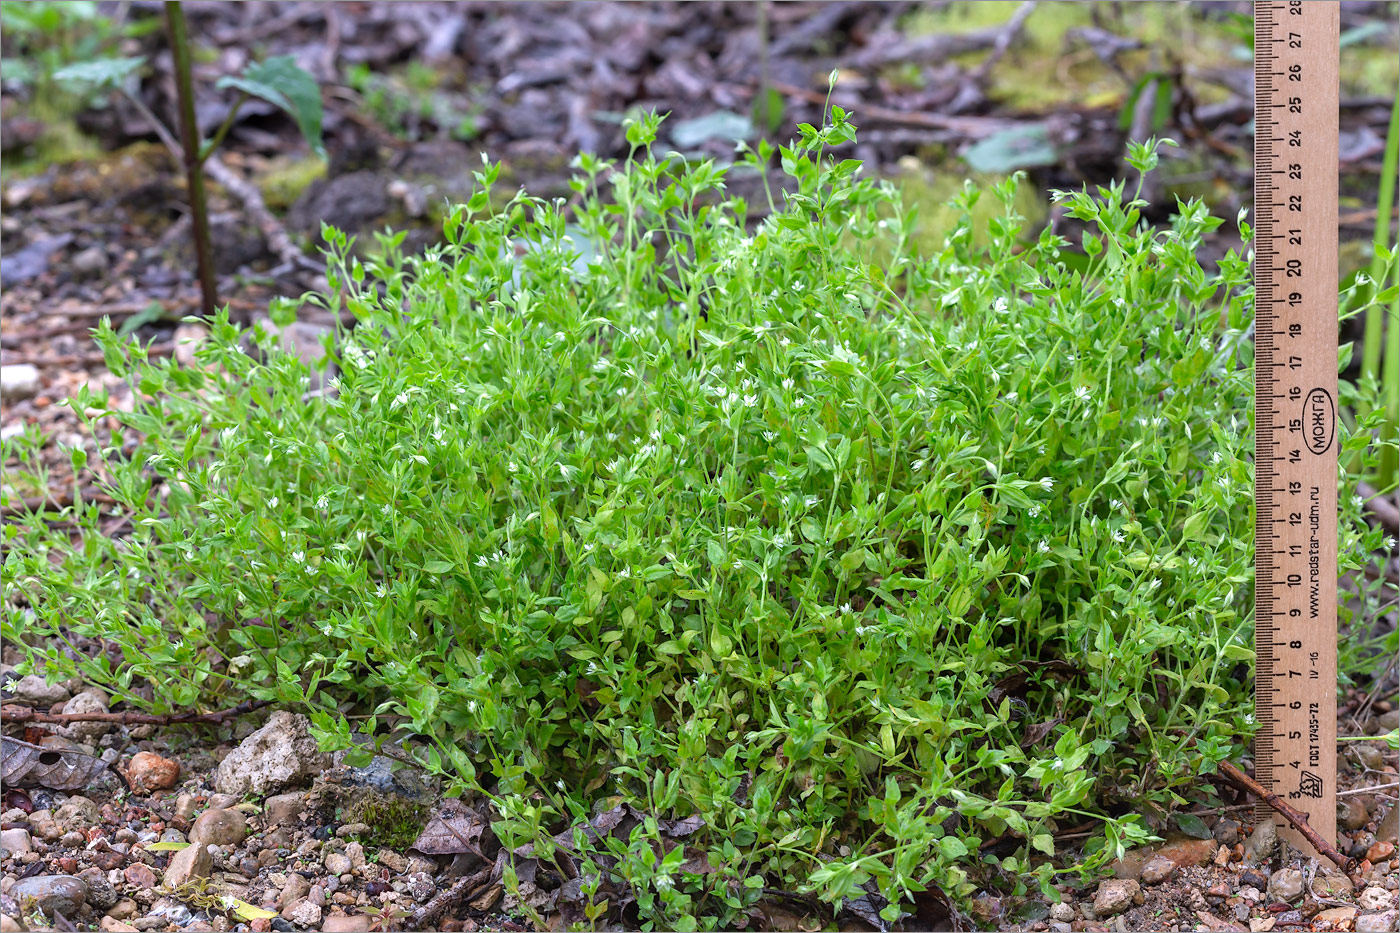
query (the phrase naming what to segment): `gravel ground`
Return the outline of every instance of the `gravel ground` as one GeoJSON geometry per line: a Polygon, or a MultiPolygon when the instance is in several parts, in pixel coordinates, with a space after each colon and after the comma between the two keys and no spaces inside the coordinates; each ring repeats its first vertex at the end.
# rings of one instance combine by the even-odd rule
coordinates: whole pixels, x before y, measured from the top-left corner
{"type": "MultiPolygon", "coordinates": [[[[7,735],[53,750],[104,756],[114,764],[78,791],[56,792],[39,786],[7,788],[4,800],[0,895],[3,929],[161,930],[534,930],[477,847],[434,844],[456,802],[444,804],[434,783],[409,768],[392,769],[386,757],[356,769],[318,751],[302,716],[263,709],[221,726],[133,726],[93,721],[60,726],[7,724],[7,735]]],[[[1177,821],[1187,833],[1129,853],[1114,866],[1113,877],[1083,886],[1063,885],[1060,903],[983,894],[974,899],[972,920],[981,928],[1042,931],[1215,930],[1397,930],[1396,762],[1383,741],[1346,744],[1339,816],[1341,850],[1359,861],[1350,876],[1289,851],[1267,823],[1251,827],[1255,814],[1246,804],[1177,821]]],[[[6,702],[52,712],[106,712],[106,697],[76,684],[48,686],[38,677],[17,678],[8,662],[1,671],[6,702]]],[[[540,884],[521,889],[528,906],[549,918],[556,897],[541,874],[540,884]]],[[[1361,725],[1371,735],[1394,729],[1398,713],[1382,700],[1361,725]]],[[[829,920],[795,918],[793,929],[832,928],[829,920]]],[[[757,928],[786,928],[767,910],[755,918],[757,928]]],[[[864,928],[843,918],[840,929],[864,928]]]]}

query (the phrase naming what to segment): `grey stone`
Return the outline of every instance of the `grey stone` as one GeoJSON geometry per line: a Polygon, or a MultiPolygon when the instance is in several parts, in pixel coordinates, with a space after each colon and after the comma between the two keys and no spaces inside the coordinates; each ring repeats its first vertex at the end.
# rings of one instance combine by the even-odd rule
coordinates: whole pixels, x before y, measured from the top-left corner
{"type": "Polygon", "coordinates": [[[1227,818],[1222,818],[1216,824],[1213,830],[1216,841],[1223,845],[1232,846],[1240,841],[1240,833],[1241,825],[1238,821],[1227,818]]]}
{"type": "Polygon", "coordinates": [[[1154,885],[1165,881],[1176,869],[1176,863],[1169,858],[1160,855],[1156,855],[1149,859],[1142,867],[1140,877],[1143,884],[1154,885]]]}
{"type": "Polygon", "coordinates": [[[29,815],[27,821],[31,828],[33,835],[47,842],[57,841],[62,834],[63,830],[52,811],[45,809],[35,811],[29,815]]]}
{"type": "Polygon", "coordinates": [[[31,900],[50,917],[56,912],[70,919],[75,916],[87,897],[87,885],[77,877],[63,875],[27,877],[16,881],[10,891],[10,896],[22,904],[27,900],[31,900]]]}
{"type": "Polygon", "coordinates": [[[316,742],[309,734],[309,720],[304,716],[278,711],[272,715],[264,726],[249,736],[220,763],[213,776],[214,787],[221,792],[240,796],[247,794],[264,795],[298,784],[307,782],[327,766],[328,758],[317,749],[316,742]]]}
{"type": "Polygon", "coordinates": [[[1050,916],[1054,921],[1069,923],[1075,919],[1076,915],[1072,906],[1066,902],[1062,901],[1050,905],[1050,916]]]}
{"type": "Polygon", "coordinates": [[[1348,831],[1352,831],[1362,828],[1369,820],[1369,813],[1364,801],[1359,797],[1353,796],[1339,798],[1337,805],[1337,822],[1340,827],[1348,831]]]}
{"type": "Polygon", "coordinates": [[[1385,910],[1395,906],[1396,896],[1382,887],[1371,886],[1365,889],[1358,898],[1358,904],[1361,909],[1368,910],[1385,910]]]}
{"type": "Polygon", "coordinates": [[[1100,918],[1120,913],[1132,906],[1141,896],[1141,888],[1137,881],[1129,879],[1109,879],[1100,883],[1093,901],[1093,911],[1096,917],[1100,918]]]}
{"type": "Polygon", "coordinates": [[[98,276],[105,272],[109,266],[109,261],[105,250],[100,246],[94,245],[78,252],[70,259],[70,267],[77,277],[84,278],[90,278],[98,276]]]}
{"type": "Polygon", "coordinates": [[[1375,838],[1380,841],[1397,842],[1397,836],[1400,829],[1400,805],[1393,805],[1381,820],[1375,838]]]}
{"type": "MultiPolygon", "coordinates": [[[[107,698],[103,694],[90,690],[79,693],[66,702],[63,709],[64,714],[105,713],[109,711],[107,698]]],[[[60,732],[63,736],[77,742],[93,744],[113,728],[110,722],[75,722],[62,728],[60,732]]]]}
{"type": "Polygon", "coordinates": [[[1269,880],[1267,893],[1272,900],[1292,903],[1302,896],[1304,884],[1302,872],[1296,869],[1282,869],[1273,873],[1269,880]]]}
{"type": "Polygon", "coordinates": [[[8,858],[34,851],[29,831],[21,828],[0,831],[0,850],[4,850],[1,857],[8,858]]]}
{"type": "Polygon", "coordinates": [[[1351,756],[1362,768],[1379,771],[1383,769],[1386,763],[1384,754],[1380,748],[1363,743],[1357,743],[1348,750],[1351,756]]]}
{"type": "Polygon", "coordinates": [[[1256,826],[1244,843],[1244,852],[1246,861],[1253,864],[1259,864],[1271,857],[1278,846],[1278,837],[1276,827],[1272,820],[1265,820],[1256,826]]]}
{"type": "Polygon", "coordinates": [[[182,794],[177,797],[175,808],[175,814],[177,818],[184,820],[189,820],[193,818],[198,805],[196,796],[190,794],[182,794]]]}
{"type": "Polygon", "coordinates": [[[75,796],[69,798],[57,811],[54,815],[55,820],[65,831],[74,830],[85,830],[100,823],[101,819],[99,806],[88,798],[81,796],[75,796]]]}
{"type": "Polygon", "coordinates": [[[279,909],[287,908],[295,902],[308,896],[311,889],[310,882],[300,874],[294,872],[289,874],[279,893],[276,903],[279,909]]]}
{"type": "MultiPolygon", "coordinates": [[[[48,684],[42,676],[35,674],[30,674],[10,684],[9,689],[13,695],[13,702],[23,705],[46,709],[69,699],[72,694],[61,684],[48,684]]],[[[10,397],[10,391],[7,384],[4,391],[6,398],[10,397]]],[[[6,370],[14,368],[6,366],[6,370]]]]}
{"type": "Polygon", "coordinates": [[[241,811],[234,809],[205,810],[196,820],[189,833],[190,843],[201,845],[238,846],[247,836],[246,818],[241,811]]]}
{"type": "Polygon", "coordinates": [[[350,872],[353,866],[351,860],[347,855],[337,852],[328,852],[324,859],[324,864],[328,872],[334,875],[341,875],[350,872]]]}
{"type": "Polygon", "coordinates": [[[82,873],[80,879],[87,885],[87,903],[94,909],[98,911],[105,911],[119,902],[120,896],[114,886],[104,877],[99,869],[91,868],[82,873]]]}
{"type": "Polygon", "coordinates": [[[1358,933],[1392,933],[1400,928],[1400,911],[1392,909],[1383,912],[1365,913],[1358,915],[1354,922],[1354,930],[1358,933]]]}
{"type": "Polygon", "coordinates": [[[266,826],[291,826],[296,824],[300,816],[306,807],[307,797],[306,792],[294,792],[268,797],[264,805],[264,820],[266,826]]]}
{"type": "Polygon", "coordinates": [[[0,366],[0,393],[8,403],[32,396],[38,392],[40,375],[38,369],[33,364],[13,364],[0,366]]]}
{"type": "Polygon", "coordinates": [[[209,796],[207,802],[207,808],[212,810],[227,809],[233,808],[241,801],[237,795],[225,793],[217,793],[209,796]]]}
{"type": "Polygon", "coordinates": [[[282,918],[292,923],[307,927],[313,927],[320,923],[322,915],[322,908],[314,903],[308,898],[302,898],[289,905],[281,911],[282,918]]]}
{"type": "Polygon", "coordinates": [[[212,857],[204,845],[191,845],[176,853],[170,862],[163,876],[164,885],[168,888],[178,887],[194,879],[208,877],[213,867],[212,857]]]}

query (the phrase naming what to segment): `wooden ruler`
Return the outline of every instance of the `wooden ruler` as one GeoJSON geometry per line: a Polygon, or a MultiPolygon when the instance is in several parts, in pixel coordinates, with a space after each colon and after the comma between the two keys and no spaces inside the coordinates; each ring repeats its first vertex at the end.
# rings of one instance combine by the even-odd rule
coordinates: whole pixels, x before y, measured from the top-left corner
{"type": "MultiPolygon", "coordinates": [[[[1255,74],[1256,500],[1256,776],[1259,782],[1308,816],[1311,827],[1330,843],[1336,839],[1337,532],[1338,164],[1339,3],[1295,0],[1261,0],[1255,4],[1255,74]]],[[[1302,852],[1314,852],[1301,835],[1281,824],[1281,834],[1302,852]]],[[[1273,812],[1261,807],[1260,818],[1275,819],[1273,812]]]]}

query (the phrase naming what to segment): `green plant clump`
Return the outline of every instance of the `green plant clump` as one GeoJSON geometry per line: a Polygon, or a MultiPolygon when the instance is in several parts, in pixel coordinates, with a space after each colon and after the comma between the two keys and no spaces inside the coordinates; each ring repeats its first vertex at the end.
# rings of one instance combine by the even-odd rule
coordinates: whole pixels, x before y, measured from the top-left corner
{"type": "Polygon", "coordinates": [[[346,809],[345,822],[366,824],[369,828],[368,842],[375,846],[401,850],[409,848],[415,842],[423,827],[429,808],[422,804],[391,795],[367,794],[346,809]]]}
{"type": "MultiPolygon", "coordinates": [[[[1140,813],[1170,810],[1190,783],[1249,739],[1252,571],[1250,267],[1236,251],[1203,270],[1196,247],[1218,224],[1198,202],[1181,203],[1167,228],[1148,226],[1126,185],[1055,196],[1090,229],[1072,269],[1065,239],[1047,230],[1023,249],[1013,180],[991,191],[1006,207],[981,238],[964,221],[932,256],[910,252],[916,221],[889,183],[862,179],[860,163],[828,156],[855,133],[842,110],[778,155],[797,192],[756,225],[716,164],[653,153],[657,117],[628,126],[634,157],[616,166],[580,155],[574,206],[519,195],[489,212],[494,164],[476,174],[482,189],[444,223],[444,245],[405,259],[387,237],[382,258],[364,264],[328,229],[330,297],[307,299],[352,311],[359,325],[336,338],[331,388],[313,393],[306,367],[259,330],[262,363],[242,351],[238,329],[221,320],[189,369],[100,335],[110,366],[142,389],[135,411],[115,414],[138,446],[125,458],[120,431],[99,464],[131,532],[107,539],[97,507],[79,506],[59,534],[34,519],[7,529],[5,638],[24,638],[54,677],[81,676],[133,704],[165,710],[259,696],[306,709],[326,746],[350,747],[352,704],[374,713],[354,725],[368,735],[396,726],[421,738],[421,760],[461,792],[490,795],[501,844],[554,852],[551,836],[622,800],[651,815],[625,839],[574,833],[589,876],[629,886],[648,929],[731,928],[769,888],[809,892],[836,903],[877,889],[890,919],[921,889],[965,896],[976,882],[1050,885],[1055,831],[1095,818],[1104,829],[1073,866],[1088,874],[1150,831],[1140,813]],[[656,819],[690,816],[704,825],[675,846],[656,819]],[[91,635],[111,647],[92,656],[63,646],[91,635]],[[981,844],[1010,834],[1020,851],[1001,858],[981,844]],[[162,685],[151,701],[134,691],[142,680],[162,685]]],[[[1359,567],[1379,544],[1346,490],[1342,566],[1359,567]]],[[[1367,448],[1379,414],[1344,432],[1343,454],[1367,448]]],[[[1140,172],[1157,163],[1151,143],[1131,152],[1140,172]]],[[[103,400],[80,393],[72,407],[106,414],[103,400]]],[[[764,144],[742,160],[762,171],[773,152],[764,144]]],[[[982,195],[969,188],[957,202],[966,215],[982,195]]]]}

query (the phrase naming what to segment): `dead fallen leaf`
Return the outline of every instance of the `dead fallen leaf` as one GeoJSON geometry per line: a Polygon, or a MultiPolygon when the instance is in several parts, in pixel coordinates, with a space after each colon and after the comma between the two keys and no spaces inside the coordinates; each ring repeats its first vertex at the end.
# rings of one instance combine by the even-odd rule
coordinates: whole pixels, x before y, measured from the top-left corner
{"type": "Polygon", "coordinates": [[[109,766],[103,760],[75,751],[43,747],[4,736],[0,749],[0,781],[9,786],[40,786],[55,790],[76,790],[84,788],[109,766]]]}
{"type": "Polygon", "coordinates": [[[493,860],[496,846],[494,834],[489,832],[489,823],[483,815],[456,798],[447,798],[441,805],[425,826],[411,848],[427,855],[453,855],[469,853],[487,861],[493,860]]]}

